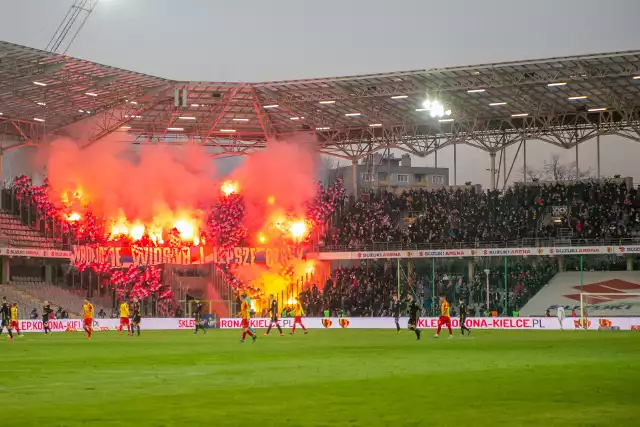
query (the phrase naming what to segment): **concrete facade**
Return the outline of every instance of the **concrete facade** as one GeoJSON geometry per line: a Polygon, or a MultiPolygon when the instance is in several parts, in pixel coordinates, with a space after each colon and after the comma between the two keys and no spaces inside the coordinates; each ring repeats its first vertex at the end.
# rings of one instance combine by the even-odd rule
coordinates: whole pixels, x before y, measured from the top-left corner
{"type": "Polygon", "coordinates": [[[411,189],[436,189],[449,186],[449,168],[442,168],[415,166],[411,166],[411,159],[409,155],[405,155],[400,158],[384,158],[379,155],[354,165],[337,168],[336,175],[343,178],[345,187],[350,194],[354,194],[354,188],[359,192],[378,189],[383,189],[400,192],[411,189]],[[356,187],[354,187],[354,178],[356,179],[356,187]]]}

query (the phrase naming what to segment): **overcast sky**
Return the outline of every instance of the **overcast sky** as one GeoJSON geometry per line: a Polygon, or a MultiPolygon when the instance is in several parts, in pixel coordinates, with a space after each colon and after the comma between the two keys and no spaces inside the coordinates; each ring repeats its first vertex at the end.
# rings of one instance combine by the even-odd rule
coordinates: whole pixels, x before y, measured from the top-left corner
{"type": "MultiPolygon", "coordinates": [[[[269,0],[102,0],[67,54],[88,60],[173,79],[188,80],[260,81],[333,76],[472,64],[640,49],[640,0],[438,0],[269,0]]],[[[0,0],[0,39],[44,49],[73,0],[0,0]]],[[[640,179],[637,164],[640,157],[640,144],[617,138],[602,138],[602,174],[622,173],[640,179]]],[[[488,156],[466,146],[458,148],[458,182],[469,180],[488,185],[488,156]]],[[[531,165],[540,165],[557,150],[569,162],[576,153],[551,148],[541,143],[531,141],[527,155],[531,165]]],[[[580,164],[595,167],[595,143],[586,143],[580,150],[580,164]]],[[[439,154],[438,165],[452,168],[452,148],[439,154]]],[[[433,156],[418,163],[434,164],[433,156]]],[[[508,150],[509,162],[515,153],[508,150]]]]}

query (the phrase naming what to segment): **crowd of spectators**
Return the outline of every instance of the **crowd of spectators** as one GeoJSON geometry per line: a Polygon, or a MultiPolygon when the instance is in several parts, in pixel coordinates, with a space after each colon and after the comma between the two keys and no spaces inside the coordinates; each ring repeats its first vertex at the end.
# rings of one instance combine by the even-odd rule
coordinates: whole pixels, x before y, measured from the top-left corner
{"type": "Polygon", "coordinates": [[[452,306],[452,314],[456,316],[459,299],[466,302],[472,315],[479,316],[489,315],[494,312],[500,315],[512,315],[520,310],[553,276],[557,271],[556,267],[557,263],[548,259],[537,259],[533,261],[518,259],[510,263],[507,270],[507,282],[505,287],[503,268],[490,269],[489,282],[489,305],[487,305],[485,265],[478,264],[474,266],[475,273],[471,279],[461,266],[453,264],[441,265],[433,280],[430,274],[422,274],[417,271],[407,274],[401,269],[399,282],[397,268],[391,262],[368,262],[362,266],[336,269],[322,289],[314,286],[301,294],[300,299],[309,315],[321,316],[327,311],[336,316],[392,316],[390,309],[393,295],[399,294],[402,301],[410,292],[415,299],[422,302],[424,315],[433,315],[439,311],[439,296],[445,295],[452,306]]]}
{"type": "Polygon", "coordinates": [[[564,184],[560,183],[532,185],[518,185],[501,192],[495,190],[478,191],[475,187],[437,190],[413,189],[399,194],[378,190],[356,199],[352,197],[339,209],[322,242],[326,245],[346,245],[354,248],[375,243],[434,244],[442,245],[459,243],[476,244],[483,242],[517,241],[526,238],[556,238],[559,230],[569,231],[569,236],[580,239],[615,239],[640,235],[640,196],[634,187],[628,188],[624,180],[614,179],[603,182],[587,181],[564,184]],[[411,225],[402,228],[402,219],[411,217],[411,225]]]}
{"type": "MultiPolygon", "coordinates": [[[[572,238],[595,242],[610,239],[640,237],[640,193],[621,179],[565,183],[544,183],[514,186],[504,191],[480,191],[475,187],[436,190],[414,189],[399,193],[377,190],[345,201],[336,211],[321,244],[347,246],[353,249],[379,243],[428,244],[443,246],[458,244],[478,245],[526,239],[572,238]]],[[[401,294],[411,293],[423,302],[425,314],[437,313],[439,295],[445,294],[456,312],[458,299],[464,299],[473,315],[487,315],[493,312],[502,315],[519,311],[556,273],[557,263],[553,260],[539,258],[535,260],[515,259],[508,264],[506,288],[503,268],[491,268],[489,276],[489,302],[487,306],[485,265],[475,265],[473,278],[462,272],[465,268],[442,264],[433,279],[429,270],[416,273],[411,277],[401,277],[401,294]]],[[[390,268],[390,263],[378,262],[364,267],[338,268],[322,290],[315,286],[300,297],[311,314],[320,315],[328,309],[333,315],[364,316],[390,315],[389,307],[392,296],[398,291],[397,269],[390,268]]],[[[583,268],[591,270],[616,270],[626,268],[625,260],[618,257],[593,259],[583,268]]],[[[567,269],[573,268],[569,259],[567,269]]]]}
{"type": "MultiPolygon", "coordinates": [[[[391,305],[392,296],[399,293],[401,300],[405,300],[409,292],[423,305],[423,315],[436,315],[439,311],[439,296],[444,295],[451,304],[453,316],[458,315],[458,303],[460,299],[467,303],[471,316],[514,315],[557,273],[557,261],[549,258],[510,258],[507,268],[506,285],[503,266],[490,266],[479,262],[474,265],[474,275],[470,279],[466,270],[466,262],[455,262],[439,264],[434,281],[429,273],[422,273],[417,268],[415,273],[408,276],[401,269],[399,285],[395,263],[369,261],[358,267],[340,268],[334,270],[330,279],[320,288],[315,285],[301,294],[300,299],[308,315],[319,316],[329,313],[333,316],[392,316],[391,305]],[[489,266],[489,304],[487,306],[487,276],[483,270],[489,266]]],[[[589,271],[613,271],[626,269],[625,258],[607,255],[602,257],[590,257],[583,267],[589,271]]],[[[576,267],[567,263],[568,270],[576,267]]]]}
{"type": "Polygon", "coordinates": [[[397,271],[384,263],[372,263],[366,267],[339,268],[333,271],[332,276],[321,289],[314,285],[311,289],[302,293],[300,299],[305,307],[305,311],[314,315],[321,315],[328,309],[332,314],[354,316],[381,316],[385,314],[390,304],[392,296],[398,290],[397,271]]]}

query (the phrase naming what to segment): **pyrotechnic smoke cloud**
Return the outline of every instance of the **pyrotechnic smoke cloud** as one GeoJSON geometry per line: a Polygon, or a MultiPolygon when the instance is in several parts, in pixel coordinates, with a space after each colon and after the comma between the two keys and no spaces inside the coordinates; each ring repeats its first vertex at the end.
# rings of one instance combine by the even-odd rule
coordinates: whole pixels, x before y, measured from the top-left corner
{"type": "Polygon", "coordinates": [[[53,193],[53,200],[59,200],[62,192],[80,188],[91,204],[92,211],[98,216],[115,217],[121,212],[128,218],[149,221],[160,212],[168,210],[192,210],[212,204],[216,198],[218,189],[213,180],[213,165],[203,148],[195,145],[187,145],[178,150],[161,145],[141,146],[137,156],[131,156],[130,144],[117,141],[113,138],[108,138],[82,150],[77,143],[69,139],[54,140],[48,150],[47,173],[53,193]]]}
{"type": "MultiPolygon", "coordinates": [[[[137,153],[132,152],[130,143],[108,137],[82,150],[81,145],[70,139],[60,138],[53,141],[45,152],[47,172],[55,201],[62,192],[81,188],[89,199],[95,215],[115,216],[122,209],[128,218],[151,219],[159,209],[194,209],[212,205],[218,197],[220,182],[216,181],[214,163],[203,147],[198,145],[168,146],[162,144],[141,146],[137,153]]],[[[274,143],[264,150],[250,154],[239,168],[235,169],[229,178],[237,181],[248,208],[249,221],[265,219],[262,215],[268,209],[265,205],[268,198],[272,198],[279,209],[303,215],[306,203],[314,199],[316,188],[316,176],[319,166],[319,157],[310,141],[299,140],[274,143]]]]}
{"type": "MultiPolygon", "coordinates": [[[[164,216],[174,220],[183,212],[202,221],[209,208],[217,202],[221,192],[221,181],[216,177],[213,160],[201,145],[172,146],[160,144],[139,147],[137,151],[133,151],[129,142],[118,141],[116,137],[108,137],[82,150],[85,144],[66,138],[55,139],[44,152],[51,191],[51,200],[61,204],[64,192],[82,191],[82,203],[89,203],[93,214],[100,218],[112,219],[124,216],[131,223],[138,220],[146,224],[164,216]]],[[[262,233],[275,216],[290,214],[298,218],[305,218],[307,204],[314,201],[320,160],[312,142],[299,137],[285,142],[270,143],[267,149],[250,154],[227,178],[236,182],[245,204],[245,225],[251,234],[262,233]]],[[[286,282],[279,274],[280,268],[274,266],[270,269],[263,267],[242,268],[238,277],[245,283],[264,284],[264,291],[277,292],[283,288],[286,282]]],[[[308,271],[308,262],[297,262],[296,274],[308,271]]],[[[268,240],[261,243],[253,242],[267,247],[277,243],[268,240]]]]}
{"type": "Polygon", "coordinates": [[[247,222],[246,224],[250,231],[256,231],[264,226],[264,222],[269,219],[270,214],[277,210],[294,213],[299,216],[304,216],[306,204],[314,199],[316,191],[316,178],[319,165],[319,157],[311,142],[299,139],[293,141],[272,143],[264,150],[251,154],[242,165],[230,177],[238,182],[246,204],[247,222]]]}
{"type": "MultiPolygon", "coordinates": [[[[317,189],[317,175],[320,164],[320,158],[311,141],[300,138],[284,142],[270,143],[269,148],[249,155],[240,167],[231,174],[230,178],[238,183],[240,192],[243,196],[246,208],[245,225],[252,236],[259,234],[267,239],[263,242],[254,242],[260,246],[271,246],[273,236],[269,228],[276,219],[288,213],[300,218],[305,218],[307,204],[314,200],[317,189]]],[[[245,283],[250,283],[262,288],[265,294],[278,293],[286,286],[287,282],[279,273],[279,267],[268,268],[261,266],[242,266],[237,271],[237,277],[245,283]]],[[[311,263],[299,260],[292,260],[295,272],[308,270],[311,263]]]]}

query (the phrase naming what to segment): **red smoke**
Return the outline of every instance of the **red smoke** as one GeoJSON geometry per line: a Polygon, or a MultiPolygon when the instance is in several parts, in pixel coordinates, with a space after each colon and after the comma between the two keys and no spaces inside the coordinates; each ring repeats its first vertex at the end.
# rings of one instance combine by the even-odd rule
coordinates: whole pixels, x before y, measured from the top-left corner
{"type": "MultiPolygon", "coordinates": [[[[163,144],[138,146],[137,152],[128,142],[117,141],[117,136],[109,136],[86,148],[70,139],[62,138],[53,141],[46,154],[47,173],[51,190],[51,200],[60,207],[65,195],[71,199],[74,192],[81,192],[82,200],[74,202],[89,206],[96,217],[115,220],[124,216],[129,223],[140,221],[145,224],[169,216],[168,223],[185,214],[201,223],[209,209],[219,200],[221,182],[215,179],[214,161],[201,145],[192,144],[179,146],[163,144]]],[[[306,204],[314,199],[316,192],[316,175],[319,165],[319,157],[311,142],[299,140],[288,142],[270,143],[267,149],[250,154],[244,162],[229,178],[238,182],[246,208],[245,224],[252,233],[262,229],[275,211],[304,217],[306,204]]]]}
{"type": "Polygon", "coordinates": [[[87,197],[93,211],[97,216],[114,217],[122,211],[128,219],[150,220],[161,210],[192,209],[212,204],[217,194],[217,187],[212,180],[213,166],[203,148],[195,145],[181,147],[179,150],[162,145],[140,146],[138,155],[131,156],[131,145],[119,143],[112,138],[107,138],[85,149],[80,149],[76,143],[68,139],[58,139],[51,144],[47,164],[47,173],[53,193],[52,201],[59,200],[62,192],[80,188],[87,197]]]}
{"type": "MultiPolygon", "coordinates": [[[[70,218],[71,211],[80,218],[88,207],[93,215],[73,220],[80,224],[102,217],[111,224],[107,229],[113,239],[126,235],[139,242],[145,231],[154,244],[166,244],[167,230],[178,229],[183,244],[199,244],[199,232],[204,230],[207,218],[215,206],[225,213],[216,224],[224,237],[236,243],[244,236],[243,224],[249,231],[250,245],[274,247],[300,241],[308,234],[315,218],[306,218],[309,204],[315,201],[317,194],[316,176],[321,162],[312,142],[296,139],[285,142],[269,143],[268,148],[248,155],[242,165],[222,181],[216,180],[213,159],[201,145],[172,146],[167,144],[143,145],[136,150],[127,142],[118,142],[115,136],[106,138],[85,149],[71,139],[61,138],[54,141],[45,153],[51,200],[70,218]],[[223,181],[227,179],[237,184],[239,196],[223,197],[223,181]],[[233,202],[225,206],[224,200],[233,202]]],[[[289,286],[293,276],[281,274],[282,265],[247,267],[239,270],[240,280],[276,294],[289,286]]],[[[313,262],[292,259],[290,268],[297,279],[313,273],[313,262]]]]}
{"type": "Polygon", "coordinates": [[[231,174],[231,179],[239,183],[240,192],[243,196],[246,208],[245,223],[251,233],[261,229],[269,219],[270,215],[278,211],[295,215],[302,218],[306,215],[306,204],[313,200],[316,194],[316,178],[319,165],[319,156],[310,142],[302,140],[296,140],[288,142],[270,143],[267,149],[249,155],[243,165],[231,174]]]}

